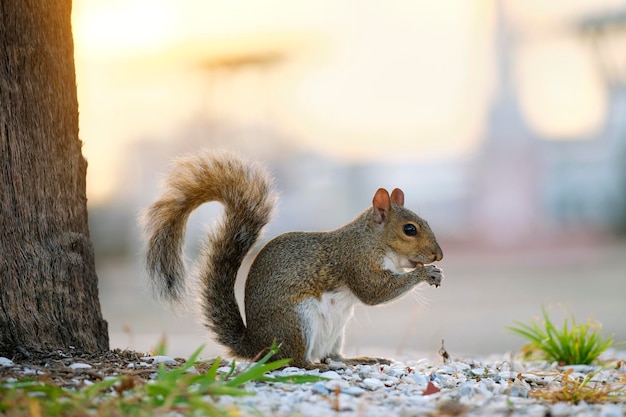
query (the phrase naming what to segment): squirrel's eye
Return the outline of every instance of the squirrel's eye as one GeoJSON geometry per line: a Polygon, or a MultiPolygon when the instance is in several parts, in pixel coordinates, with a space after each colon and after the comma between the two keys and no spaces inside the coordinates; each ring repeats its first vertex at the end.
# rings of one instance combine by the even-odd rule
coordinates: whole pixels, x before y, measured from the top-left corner
{"type": "Polygon", "coordinates": [[[403,230],[406,236],[413,236],[417,235],[417,229],[415,225],[411,224],[407,224],[403,226],[403,230]]]}

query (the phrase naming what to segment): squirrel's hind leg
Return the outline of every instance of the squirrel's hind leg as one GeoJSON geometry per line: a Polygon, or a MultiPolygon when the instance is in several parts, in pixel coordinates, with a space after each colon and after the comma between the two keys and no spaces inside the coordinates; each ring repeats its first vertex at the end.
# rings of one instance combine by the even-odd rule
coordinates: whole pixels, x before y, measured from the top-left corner
{"type": "Polygon", "coordinates": [[[321,360],[322,363],[329,363],[330,361],[339,362],[344,364],[348,366],[359,365],[373,365],[378,364],[387,365],[392,364],[390,360],[384,358],[370,357],[365,356],[350,358],[344,358],[341,354],[341,348],[343,344],[343,334],[341,334],[335,342],[331,353],[321,360]]]}
{"type": "Polygon", "coordinates": [[[378,364],[383,365],[391,365],[391,360],[384,358],[361,356],[363,357],[345,358],[341,358],[338,360],[349,366],[356,365],[374,365],[378,364]]]}
{"type": "Polygon", "coordinates": [[[336,366],[331,362],[339,363],[343,364],[347,366],[362,365],[374,365],[378,364],[383,365],[391,365],[391,360],[384,358],[362,356],[358,357],[350,358],[345,358],[340,355],[336,354],[332,354],[327,357],[321,360],[322,364],[326,363],[332,366],[336,366]]]}

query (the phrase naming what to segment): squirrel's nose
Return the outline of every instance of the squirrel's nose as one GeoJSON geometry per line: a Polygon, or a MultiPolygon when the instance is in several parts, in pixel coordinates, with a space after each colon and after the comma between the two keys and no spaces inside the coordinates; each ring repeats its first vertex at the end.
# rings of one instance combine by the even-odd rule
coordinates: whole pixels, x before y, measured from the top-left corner
{"type": "Polygon", "coordinates": [[[433,262],[436,261],[441,261],[443,257],[443,253],[441,248],[437,243],[433,256],[434,257],[433,262]]]}

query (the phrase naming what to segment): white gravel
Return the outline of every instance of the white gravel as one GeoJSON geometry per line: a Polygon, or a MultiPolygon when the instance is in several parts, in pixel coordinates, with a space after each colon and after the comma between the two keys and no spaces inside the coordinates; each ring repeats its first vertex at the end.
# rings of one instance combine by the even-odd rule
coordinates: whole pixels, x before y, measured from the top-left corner
{"type": "Polygon", "coordinates": [[[285,384],[248,383],[244,388],[258,395],[242,397],[220,397],[216,402],[225,407],[237,406],[244,416],[340,416],[344,417],[361,416],[481,416],[575,416],[624,417],[626,412],[626,366],[623,359],[614,360],[605,368],[586,366],[560,367],[556,363],[512,361],[510,357],[494,357],[486,360],[473,359],[454,361],[445,364],[428,360],[407,360],[390,365],[343,367],[337,363],[331,364],[334,370],[324,372],[287,368],[269,374],[279,376],[313,374],[329,378],[324,381],[299,385],[285,384]],[[593,374],[592,382],[587,386],[612,390],[611,400],[595,404],[550,401],[538,397],[539,392],[548,393],[563,388],[565,372],[571,372],[568,377],[579,381],[593,374]]]}
{"type": "MultiPolygon", "coordinates": [[[[510,355],[494,356],[484,359],[464,359],[448,361],[406,358],[391,365],[364,365],[347,367],[337,362],[330,363],[327,372],[290,367],[268,374],[271,376],[316,375],[326,379],[320,381],[302,384],[254,382],[244,385],[244,389],[257,395],[246,396],[206,398],[227,409],[237,408],[243,416],[301,416],[306,417],[329,416],[352,417],[381,416],[389,417],[396,416],[511,416],[548,417],[573,416],[626,417],[626,352],[613,351],[606,354],[603,367],[585,366],[560,367],[556,364],[540,361],[530,362],[513,360],[510,355]],[[555,401],[540,397],[542,393],[548,396],[564,388],[566,375],[572,381],[591,380],[585,387],[610,394],[600,403],[555,401]]],[[[138,357],[131,368],[146,373],[152,378],[156,376],[156,363],[180,363],[171,357],[138,357]]],[[[15,364],[9,359],[0,357],[0,369],[11,370],[24,377],[46,374],[46,367],[37,370],[15,364]]],[[[65,366],[77,372],[91,369],[89,364],[78,361],[65,366]]],[[[84,384],[90,385],[89,374],[82,374],[84,384]]],[[[250,365],[246,363],[237,363],[237,369],[242,370],[250,365]]],[[[229,373],[230,367],[225,365],[220,371],[229,373]]],[[[7,381],[17,380],[12,376],[7,381]]]]}

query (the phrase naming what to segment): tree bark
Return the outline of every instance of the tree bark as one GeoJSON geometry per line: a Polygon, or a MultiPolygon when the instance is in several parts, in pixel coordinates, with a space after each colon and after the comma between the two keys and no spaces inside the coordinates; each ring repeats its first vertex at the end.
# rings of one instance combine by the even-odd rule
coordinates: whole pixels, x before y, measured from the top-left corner
{"type": "Polygon", "coordinates": [[[94,352],[108,349],[107,323],[103,320],[99,302],[93,250],[88,231],[86,196],[86,162],[81,153],[82,142],[78,139],[78,111],[71,25],[71,0],[0,0],[0,355],[9,355],[23,348],[48,349],[64,349],[73,348],[94,352]]]}

